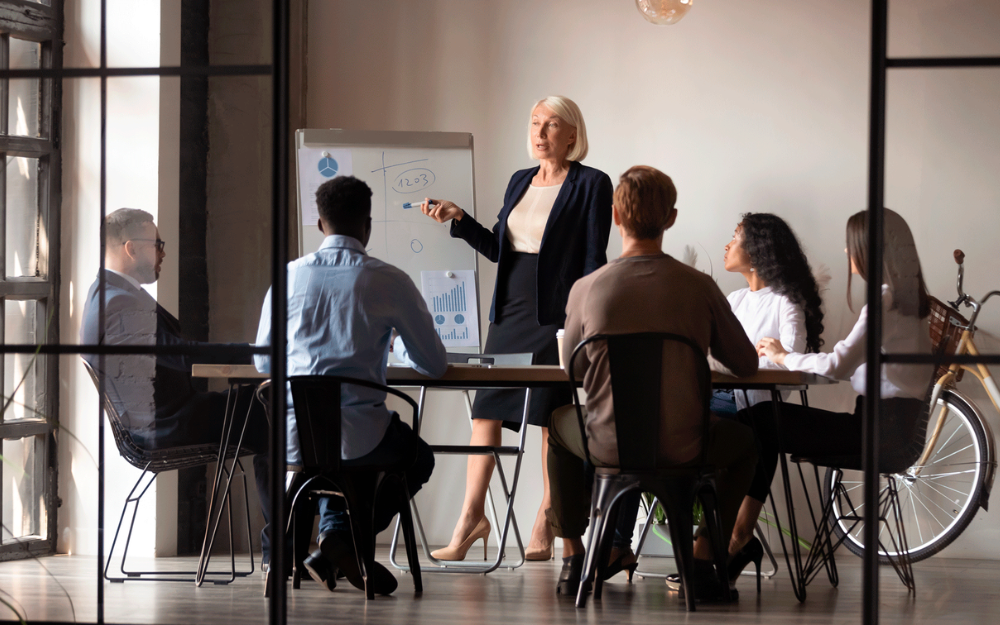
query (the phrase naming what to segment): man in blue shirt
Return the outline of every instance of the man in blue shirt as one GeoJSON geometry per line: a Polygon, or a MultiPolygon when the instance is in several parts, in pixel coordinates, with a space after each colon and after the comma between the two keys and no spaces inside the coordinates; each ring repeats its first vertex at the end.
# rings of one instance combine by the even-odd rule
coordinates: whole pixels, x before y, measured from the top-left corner
{"type": "MultiPolygon", "coordinates": [[[[447,368],[446,353],[421,294],[406,273],[364,252],[371,233],[371,190],[364,182],[353,177],[338,177],[324,183],[316,192],[320,229],[326,236],[318,251],[288,263],[288,376],[326,374],[357,378],[383,384],[390,349],[416,370],[431,377],[441,377],[447,368]],[[390,347],[394,330],[399,336],[390,347]]],[[[342,390],[342,457],[349,465],[381,464],[416,450],[417,459],[406,475],[411,496],[428,480],[435,462],[429,446],[385,406],[385,392],[345,384],[342,390]]],[[[357,589],[365,588],[354,553],[349,521],[340,497],[320,499],[319,548],[304,563],[311,576],[332,591],[339,570],[357,589]]],[[[398,495],[382,491],[376,503],[374,531],[385,530],[397,512],[398,495]]],[[[288,407],[287,464],[302,464],[290,392],[288,407]]],[[[269,290],[264,302],[256,344],[271,344],[271,294],[269,290]]],[[[396,578],[378,562],[373,574],[377,594],[390,594],[397,586],[396,578]]],[[[269,372],[269,356],[254,356],[259,371],[269,372]]]]}

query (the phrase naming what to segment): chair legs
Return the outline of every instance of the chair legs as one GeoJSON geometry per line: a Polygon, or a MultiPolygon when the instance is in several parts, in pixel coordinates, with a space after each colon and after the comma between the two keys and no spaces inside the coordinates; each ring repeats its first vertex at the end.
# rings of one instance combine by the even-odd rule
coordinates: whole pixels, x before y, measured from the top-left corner
{"type": "Polygon", "coordinates": [[[684,477],[647,483],[633,476],[623,475],[597,475],[595,479],[592,498],[591,527],[581,579],[575,605],[580,608],[586,607],[587,595],[593,586],[594,598],[600,600],[603,574],[610,553],[619,500],[624,493],[637,489],[652,492],[663,504],[667,514],[676,563],[685,591],[685,603],[688,611],[695,611],[693,542],[693,503],[696,497],[702,502],[713,550],[715,569],[726,600],[730,599],[726,567],[728,552],[728,541],[723,539],[714,486],[710,480],[684,477]]]}
{"type": "Polygon", "coordinates": [[[693,575],[694,571],[693,538],[691,530],[693,526],[693,508],[690,497],[684,497],[674,488],[665,492],[656,494],[663,504],[668,520],[668,526],[675,556],[675,560],[684,593],[685,605],[688,612],[696,611],[693,575]]]}
{"type": "MultiPolygon", "coordinates": [[[[887,475],[886,486],[879,495],[878,522],[886,524],[888,530],[889,544],[884,543],[881,537],[883,533],[879,532],[878,550],[887,554],[886,558],[910,593],[915,591],[915,580],[911,560],[908,555],[909,548],[902,516],[896,479],[891,475],[887,475]]],[[[864,521],[863,516],[858,513],[850,497],[841,482],[842,471],[835,470],[836,481],[831,491],[831,500],[826,504],[831,511],[834,501],[839,497],[841,502],[846,504],[851,512],[834,519],[833,514],[827,514],[831,534],[834,526],[843,520],[852,524],[848,531],[859,523],[864,521]]],[[[834,545],[835,549],[846,537],[846,533],[834,545]]]]}
{"type": "MultiPolygon", "coordinates": [[[[422,593],[422,579],[411,510],[409,504],[410,494],[404,475],[392,473],[380,473],[340,478],[335,491],[327,489],[312,491],[313,481],[320,478],[289,480],[286,492],[286,503],[289,507],[289,521],[286,531],[291,533],[293,545],[293,588],[297,589],[302,575],[302,562],[306,553],[312,526],[310,514],[307,523],[300,517],[301,499],[308,500],[310,492],[344,498],[352,533],[352,537],[358,566],[363,580],[367,599],[374,599],[375,594],[371,572],[375,564],[374,504],[382,487],[389,481],[397,481],[400,486],[399,513],[409,567],[416,593],[422,593]]],[[[285,575],[280,575],[275,581],[285,580],[285,575]]],[[[269,595],[269,583],[265,590],[265,596],[269,595]]]]}
{"type": "MultiPolygon", "coordinates": [[[[159,474],[151,472],[146,468],[139,476],[126,498],[108,554],[103,574],[105,579],[113,583],[122,583],[126,581],[146,581],[189,582],[196,581],[198,571],[179,571],[175,572],[155,571],[134,571],[126,569],[126,563],[139,505],[143,497],[155,481],[159,474]],[[115,576],[109,573],[119,536],[131,505],[131,512],[119,566],[122,576],[115,576]]],[[[230,578],[213,582],[217,584],[228,584],[237,578],[252,574],[253,556],[251,548],[251,571],[236,571],[234,544],[234,528],[231,501],[228,497],[223,503],[227,508],[229,524],[230,562],[231,566],[229,571],[218,571],[211,574],[228,573],[230,578]]],[[[247,509],[247,535],[249,540],[251,529],[249,511],[247,509]]],[[[248,500],[244,473],[243,477],[244,501],[248,500]]]]}
{"type": "MultiPolygon", "coordinates": [[[[606,544],[610,544],[610,537],[605,537],[612,515],[610,513],[620,495],[632,488],[638,487],[638,480],[621,476],[602,476],[595,477],[591,510],[591,530],[585,552],[585,558],[576,600],[576,607],[581,608],[586,607],[587,595],[591,589],[592,583],[595,587],[595,598],[599,598],[601,578],[597,570],[602,560],[600,556],[606,544]],[[595,576],[597,581],[594,585],[595,576]]],[[[602,561],[606,562],[607,554],[602,561]]]]}

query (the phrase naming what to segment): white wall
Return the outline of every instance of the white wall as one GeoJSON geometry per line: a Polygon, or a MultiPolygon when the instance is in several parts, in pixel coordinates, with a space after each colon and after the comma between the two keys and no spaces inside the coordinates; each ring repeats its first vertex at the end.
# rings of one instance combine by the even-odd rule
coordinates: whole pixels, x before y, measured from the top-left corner
{"type": "MultiPolygon", "coordinates": [[[[309,3],[307,126],[364,129],[467,131],[475,134],[478,213],[482,222],[491,226],[511,172],[530,166],[523,141],[530,104],[548,94],[564,94],[578,101],[586,117],[592,149],[586,163],[616,177],[633,164],[652,164],[672,176],[679,190],[679,220],[664,241],[664,251],[680,257],[688,244],[698,252],[698,268],[713,271],[724,293],[742,286],[740,276],[722,272],[722,251],[743,211],[767,211],[782,216],[796,229],[814,267],[827,267],[832,277],[825,299],[827,347],[847,334],[855,319],[845,303],[844,226],[849,215],[866,207],[869,56],[869,2],[858,0],[755,1],[717,0],[699,2],[679,25],[658,28],[643,21],[631,2],[598,0],[502,1],[430,0],[365,3],[335,0],[309,3]]],[[[994,177],[1000,163],[1000,70],[895,70],[889,82],[886,204],[904,215],[914,229],[930,289],[942,299],[953,292],[952,248],[961,247],[968,253],[968,291],[979,294],[997,286],[1000,183],[994,177]]],[[[986,0],[892,2],[890,48],[893,55],[1000,54],[1000,4],[986,0]]],[[[419,497],[431,542],[446,543],[459,509],[465,462],[441,458],[430,486],[419,497]]],[[[996,511],[979,514],[970,529],[947,553],[951,556],[1000,557],[1000,532],[996,511]]],[[[537,433],[532,431],[516,510],[526,536],[541,496],[537,433]]],[[[442,398],[439,411],[427,420],[428,440],[465,442],[461,403],[442,398]]],[[[842,386],[812,391],[811,404],[841,410],[853,405],[849,388],[842,386]]],[[[482,262],[481,299],[490,301],[496,268],[482,262]]],[[[1000,307],[983,316],[982,328],[1000,336],[1000,307]]],[[[613,232],[608,256],[620,252],[620,238],[613,232]]],[[[1000,345],[983,337],[992,352],[1000,345]]]]}
{"type": "MultiPolygon", "coordinates": [[[[161,193],[161,148],[176,160],[176,136],[161,146],[160,79],[153,77],[109,79],[107,89],[107,212],[123,207],[142,208],[156,215],[162,237],[169,243],[160,281],[147,287],[167,309],[177,310],[177,263],[169,244],[176,245],[176,194],[161,193]]],[[[78,342],[80,323],[88,289],[96,277],[99,265],[100,157],[100,84],[98,79],[77,79],[64,81],[63,124],[63,231],[61,339],[64,343],[78,342]]],[[[97,393],[77,357],[68,357],[61,360],[61,434],[59,440],[59,495],[63,501],[58,520],[60,552],[94,554],[97,550],[97,393]]],[[[161,58],[161,8],[159,0],[108,0],[108,62],[110,66],[158,66],[161,58]]],[[[157,515],[156,499],[176,500],[176,484],[169,477],[154,484],[137,522],[133,545],[135,555],[168,554],[176,550],[176,515],[172,509],[157,515]]],[[[100,1],[94,0],[66,3],[65,67],[99,66],[100,1]]],[[[119,457],[109,427],[105,432],[105,544],[108,549],[124,498],[140,473],[119,457]]],[[[165,136],[170,137],[170,112],[176,116],[176,104],[164,108],[165,136]]],[[[176,169],[165,168],[165,190],[171,179],[176,190],[176,169]]],[[[179,41],[179,23],[172,22],[171,42],[179,41]]]]}

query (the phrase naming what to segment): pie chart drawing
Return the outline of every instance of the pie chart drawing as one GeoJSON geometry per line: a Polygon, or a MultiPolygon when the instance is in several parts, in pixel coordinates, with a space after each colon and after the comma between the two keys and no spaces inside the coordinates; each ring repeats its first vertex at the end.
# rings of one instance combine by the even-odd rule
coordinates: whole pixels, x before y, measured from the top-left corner
{"type": "Polygon", "coordinates": [[[463,324],[465,323],[465,319],[463,315],[459,314],[455,316],[455,323],[458,324],[463,324]]]}
{"type": "Polygon", "coordinates": [[[435,322],[440,325],[444,323],[446,318],[442,315],[437,315],[435,318],[435,322]]]}
{"type": "Polygon", "coordinates": [[[327,178],[332,178],[338,173],[339,166],[336,160],[331,157],[324,157],[319,161],[318,168],[320,174],[327,178]]]}

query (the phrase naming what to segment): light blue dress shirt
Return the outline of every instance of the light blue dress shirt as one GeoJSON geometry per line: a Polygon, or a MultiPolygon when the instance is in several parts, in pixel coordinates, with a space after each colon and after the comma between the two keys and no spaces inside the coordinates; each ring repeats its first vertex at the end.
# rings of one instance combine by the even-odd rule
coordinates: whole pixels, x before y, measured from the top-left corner
{"type": "MultiPolygon", "coordinates": [[[[391,265],[367,255],[361,242],[353,237],[333,235],[326,237],[318,251],[288,263],[287,376],[325,374],[353,377],[384,384],[389,347],[393,329],[400,334],[393,352],[417,371],[432,377],[440,377],[447,369],[446,351],[435,329],[423,297],[407,274],[391,265]]],[[[383,392],[345,384],[342,396],[342,458],[356,459],[372,451],[382,440],[391,420],[383,392]]],[[[288,392],[287,463],[293,465],[301,464],[292,397],[288,392]]],[[[263,305],[256,345],[266,346],[271,344],[271,292],[270,288],[263,305]]],[[[270,372],[270,356],[254,355],[256,367],[261,372],[270,372]]]]}

